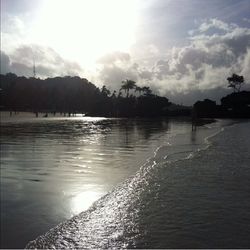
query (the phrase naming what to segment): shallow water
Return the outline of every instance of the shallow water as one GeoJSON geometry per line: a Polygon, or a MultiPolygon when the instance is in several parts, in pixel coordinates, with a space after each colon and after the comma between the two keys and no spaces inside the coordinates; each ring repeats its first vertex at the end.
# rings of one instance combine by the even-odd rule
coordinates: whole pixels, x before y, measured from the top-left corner
{"type": "Polygon", "coordinates": [[[250,144],[247,136],[250,132],[250,122],[237,124],[224,130],[216,136],[210,139],[211,143],[205,150],[196,151],[190,158],[169,162],[147,162],[136,174],[132,176],[114,190],[94,204],[91,209],[58,226],[29,244],[27,247],[50,248],[54,247],[59,248],[158,248],[250,248],[250,202],[249,195],[250,189],[249,185],[250,175],[250,144]]]}
{"type": "Polygon", "coordinates": [[[70,118],[38,118],[18,116],[18,119],[8,118],[1,125],[1,222],[2,232],[1,247],[24,247],[27,242],[44,233],[61,222],[75,215],[80,214],[53,229],[28,246],[40,248],[112,247],[169,248],[198,247],[202,248],[244,246],[248,245],[249,200],[247,196],[249,190],[246,184],[249,179],[249,144],[245,135],[249,133],[249,123],[239,124],[223,129],[232,121],[221,121],[201,127],[192,132],[190,122],[186,120],[146,119],[111,119],[80,117],[70,118]],[[234,144],[234,155],[230,150],[234,144]],[[237,162],[240,158],[240,172],[237,162]],[[232,189],[227,190],[231,183],[232,189]],[[87,212],[79,213],[90,208],[87,212]],[[97,202],[91,207],[93,201],[97,202]]]}
{"type": "MultiPolygon", "coordinates": [[[[190,146],[190,140],[193,148],[200,147],[203,143],[204,135],[200,136],[199,133],[192,134],[190,122],[185,120],[147,119],[113,119],[82,117],[61,117],[35,118],[33,114],[20,114],[11,116],[1,113],[1,120],[1,238],[1,247],[22,248],[29,241],[65,220],[89,208],[91,204],[111,190],[118,184],[137,172],[140,167],[151,157],[155,155],[155,160],[160,161],[165,158],[178,158],[187,155],[193,150],[190,146]]],[[[205,133],[211,133],[210,129],[203,129],[205,133]]]]}

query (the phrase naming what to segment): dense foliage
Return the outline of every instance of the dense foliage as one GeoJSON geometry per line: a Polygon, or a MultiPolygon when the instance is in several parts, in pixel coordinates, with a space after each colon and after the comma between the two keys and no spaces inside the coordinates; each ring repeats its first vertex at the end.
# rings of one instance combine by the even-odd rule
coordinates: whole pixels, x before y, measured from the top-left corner
{"type": "Polygon", "coordinates": [[[221,99],[221,105],[216,105],[216,102],[208,99],[202,101],[198,101],[194,104],[192,113],[193,119],[200,118],[220,118],[218,117],[225,118],[250,118],[250,91],[240,91],[242,86],[245,82],[244,77],[236,74],[232,74],[232,76],[227,78],[228,83],[228,87],[233,89],[234,93],[230,94],[226,96],[221,99]]]}
{"type": "Polygon", "coordinates": [[[242,85],[244,82],[244,77],[242,76],[240,76],[236,74],[232,74],[232,76],[227,78],[228,83],[228,87],[233,89],[235,93],[236,92],[240,92],[242,85]]]}
{"type": "Polygon", "coordinates": [[[62,77],[48,78],[44,80],[33,78],[18,77],[15,75],[10,73],[5,75],[1,75],[1,105],[3,109],[17,111],[15,110],[40,112],[44,111],[69,112],[85,111],[90,109],[94,102],[94,99],[98,92],[98,89],[92,84],[85,79],[82,79],[78,77],[62,77]]]}
{"type": "Polygon", "coordinates": [[[213,118],[219,117],[232,118],[250,118],[250,91],[243,91],[241,92],[235,92],[222,98],[221,101],[221,105],[216,105],[216,102],[208,99],[206,99],[203,101],[199,101],[194,104],[194,111],[196,116],[202,118],[208,117],[213,118]]]}
{"type": "Polygon", "coordinates": [[[160,116],[168,114],[168,107],[170,103],[166,97],[161,97],[153,94],[149,87],[137,87],[134,81],[128,80],[124,81],[118,95],[115,90],[111,95],[111,91],[104,86],[100,89],[86,79],[78,77],[69,77],[71,76],[62,77],[48,78],[44,80],[33,78],[17,77],[15,74],[9,73],[5,75],[0,75],[1,79],[0,91],[1,95],[1,101],[0,105],[2,110],[17,111],[23,111],[42,112],[46,113],[51,112],[58,112],[66,114],[83,113],[95,116],[123,117],[136,116],[160,116]],[[133,94],[129,94],[133,89],[133,94]]]}

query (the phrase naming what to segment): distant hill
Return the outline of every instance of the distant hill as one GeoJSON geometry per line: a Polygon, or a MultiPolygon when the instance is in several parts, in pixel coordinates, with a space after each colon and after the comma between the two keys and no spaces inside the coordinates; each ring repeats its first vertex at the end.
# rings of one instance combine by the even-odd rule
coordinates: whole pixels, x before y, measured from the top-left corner
{"type": "Polygon", "coordinates": [[[15,75],[10,73],[5,75],[0,75],[1,101],[1,106],[3,110],[45,112],[49,111],[64,112],[76,112],[80,111],[85,112],[89,110],[94,104],[95,98],[99,91],[95,86],[86,79],[82,79],[78,77],[62,77],[48,78],[44,80],[33,78],[18,77],[15,75]]]}

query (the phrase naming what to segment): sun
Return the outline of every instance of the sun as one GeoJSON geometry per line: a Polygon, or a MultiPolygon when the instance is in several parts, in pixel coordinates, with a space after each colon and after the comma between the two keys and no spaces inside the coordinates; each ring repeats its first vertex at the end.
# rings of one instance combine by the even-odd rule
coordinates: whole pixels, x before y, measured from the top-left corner
{"type": "Polygon", "coordinates": [[[84,66],[95,62],[101,56],[112,51],[128,51],[130,47],[135,41],[135,36],[137,21],[136,6],[137,0],[45,0],[39,15],[33,27],[33,39],[37,42],[53,48],[63,56],[70,59],[78,61],[84,66]]]}

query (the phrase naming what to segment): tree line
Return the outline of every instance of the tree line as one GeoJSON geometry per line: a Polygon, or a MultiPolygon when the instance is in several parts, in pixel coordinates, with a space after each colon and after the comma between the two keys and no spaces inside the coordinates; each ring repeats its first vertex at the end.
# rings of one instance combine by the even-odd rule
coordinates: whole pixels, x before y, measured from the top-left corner
{"type": "Polygon", "coordinates": [[[162,97],[154,94],[150,88],[146,86],[143,87],[137,86],[135,81],[129,80],[124,80],[118,93],[115,91],[111,92],[105,85],[100,89],[84,78],[67,76],[65,77],[58,77],[43,79],[19,77],[12,73],[4,75],[0,75],[0,85],[1,103],[0,101],[1,110],[7,110],[13,112],[24,111],[28,111],[36,113],[61,113],[65,115],[71,115],[77,113],[81,113],[93,116],[120,117],[151,116],[159,116],[168,115],[168,108],[171,103],[166,97],[162,97]]]}
{"type": "Polygon", "coordinates": [[[34,112],[35,114],[42,113],[60,113],[69,116],[73,114],[80,113],[91,116],[118,117],[144,117],[167,116],[188,116],[192,114],[196,117],[201,118],[210,117],[214,118],[219,117],[235,117],[239,118],[250,117],[250,91],[241,91],[241,88],[244,83],[244,77],[233,73],[232,76],[227,78],[228,82],[228,87],[233,89],[233,93],[221,99],[221,105],[217,105],[215,101],[207,99],[195,103],[191,113],[191,108],[174,104],[169,102],[168,98],[159,96],[153,93],[149,86],[138,86],[135,81],[127,79],[121,82],[120,90],[111,92],[105,85],[99,88],[84,78],[67,76],[63,77],[57,77],[44,79],[19,77],[12,73],[4,75],[0,75],[0,104],[1,110],[6,110],[11,112],[26,111],[34,112]]]}

